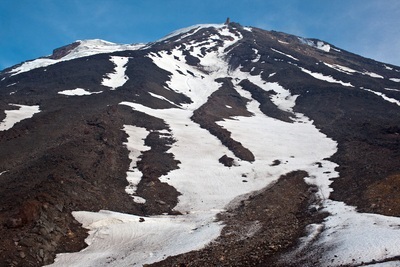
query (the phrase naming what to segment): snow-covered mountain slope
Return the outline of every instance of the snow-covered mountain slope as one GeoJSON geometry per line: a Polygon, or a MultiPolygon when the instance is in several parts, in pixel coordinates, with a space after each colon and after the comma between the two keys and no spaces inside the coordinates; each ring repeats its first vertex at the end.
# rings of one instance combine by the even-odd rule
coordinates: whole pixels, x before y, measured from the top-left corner
{"type": "Polygon", "coordinates": [[[7,72],[13,75],[29,71],[33,69],[44,67],[58,63],[58,62],[70,60],[102,53],[111,53],[117,51],[136,50],[142,48],[145,44],[117,44],[110,42],[98,39],[93,39],[91,40],[79,40],[69,45],[54,50],[52,55],[47,57],[35,59],[35,60],[25,62],[21,64],[14,68],[9,69],[7,72]]]}
{"type": "Polygon", "coordinates": [[[271,32],[231,23],[198,25],[179,30],[153,43],[137,47],[115,45],[102,41],[81,42],[78,46],[58,50],[59,64],[12,68],[0,74],[0,92],[2,99],[0,118],[7,127],[0,131],[0,178],[3,210],[0,215],[4,225],[3,262],[21,266],[50,264],[57,252],[53,266],[174,266],[182,264],[193,266],[348,266],[370,265],[395,266],[400,265],[399,198],[395,193],[399,182],[400,90],[400,68],[360,57],[318,40],[300,38],[282,33],[271,32]],[[31,108],[35,112],[9,124],[12,105],[31,108]]]}

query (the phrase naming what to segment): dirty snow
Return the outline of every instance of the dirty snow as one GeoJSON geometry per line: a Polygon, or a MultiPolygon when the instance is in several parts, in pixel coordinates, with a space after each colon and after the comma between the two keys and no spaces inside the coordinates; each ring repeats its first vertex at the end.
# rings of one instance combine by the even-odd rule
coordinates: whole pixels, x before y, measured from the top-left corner
{"type": "Polygon", "coordinates": [[[31,118],[33,115],[40,112],[39,106],[37,105],[32,106],[13,104],[9,104],[13,106],[19,107],[19,109],[15,110],[5,110],[6,116],[6,118],[1,122],[0,123],[0,131],[4,131],[10,129],[17,123],[25,119],[31,118]]]}
{"type": "Polygon", "coordinates": [[[129,168],[127,172],[127,179],[129,184],[125,190],[128,194],[132,196],[134,201],[138,203],[144,203],[145,199],[135,195],[136,193],[137,187],[142,177],[142,173],[137,167],[137,161],[139,161],[139,156],[141,156],[143,152],[149,150],[149,147],[144,144],[145,139],[149,133],[145,128],[135,126],[131,125],[124,125],[123,129],[128,136],[126,144],[124,143],[129,151],[129,158],[131,161],[129,168]]]}

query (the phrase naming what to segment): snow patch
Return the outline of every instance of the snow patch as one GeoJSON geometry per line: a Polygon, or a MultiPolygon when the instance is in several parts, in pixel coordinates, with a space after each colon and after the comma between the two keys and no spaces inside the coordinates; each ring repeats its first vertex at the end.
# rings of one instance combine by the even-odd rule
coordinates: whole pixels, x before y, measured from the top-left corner
{"type": "Polygon", "coordinates": [[[151,96],[162,100],[166,101],[171,104],[175,106],[176,106],[178,105],[168,99],[160,95],[150,92],[148,92],[151,96]]]}
{"type": "Polygon", "coordinates": [[[252,32],[252,28],[250,27],[243,27],[243,29],[247,31],[252,32]]]}
{"type": "Polygon", "coordinates": [[[102,85],[109,87],[111,87],[111,90],[115,90],[115,89],[124,85],[129,78],[125,75],[126,67],[127,64],[130,58],[126,57],[111,56],[109,60],[115,64],[114,72],[108,74],[107,73],[105,78],[103,78],[102,85]]]}
{"type": "Polygon", "coordinates": [[[386,65],[384,65],[385,69],[389,70],[393,70],[394,69],[386,65]]]}
{"type": "Polygon", "coordinates": [[[320,73],[315,73],[308,70],[304,68],[300,67],[299,67],[302,71],[317,79],[325,81],[332,83],[336,83],[340,84],[344,86],[350,87],[354,87],[350,82],[346,83],[342,81],[334,79],[333,77],[324,75],[320,73]]]}
{"type": "Polygon", "coordinates": [[[278,40],[279,43],[285,44],[289,44],[289,43],[284,41],[278,40]]]}
{"type": "Polygon", "coordinates": [[[384,77],[376,73],[370,72],[364,72],[361,74],[366,75],[367,75],[371,77],[376,78],[384,79],[384,77]]]}
{"type": "Polygon", "coordinates": [[[137,162],[142,154],[142,152],[149,150],[149,147],[144,144],[144,141],[147,136],[149,132],[144,128],[131,125],[124,125],[123,129],[128,136],[126,144],[124,143],[129,151],[129,158],[131,161],[129,168],[127,172],[127,179],[129,184],[125,190],[128,194],[132,196],[134,201],[138,203],[144,203],[145,199],[142,198],[135,195],[137,189],[137,185],[138,185],[142,177],[142,173],[137,167],[137,162]]]}
{"type": "Polygon", "coordinates": [[[318,41],[316,45],[317,48],[325,52],[329,52],[331,48],[329,44],[326,44],[321,41],[318,41]]]}
{"type": "Polygon", "coordinates": [[[162,216],[146,217],[142,218],[138,216],[102,210],[98,212],[89,212],[81,211],[72,213],[75,218],[83,224],[83,227],[89,229],[89,235],[85,241],[89,246],[83,250],[77,253],[70,253],[58,254],[54,263],[48,266],[102,267],[138,266],[163,260],[169,255],[176,255],[188,251],[202,249],[209,241],[209,236],[219,236],[219,231],[215,232],[215,228],[208,225],[202,220],[201,216],[192,215],[174,216],[162,216]]]}
{"type": "Polygon", "coordinates": [[[298,59],[288,54],[282,52],[273,48],[270,49],[275,52],[283,55],[292,59],[296,61],[300,61],[298,59]]]}
{"type": "Polygon", "coordinates": [[[299,37],[300,42],[301,42],[308,45],[316,48],[325,52],[330,52],[331,46],[328,44],[323,43],[325,42],[319,41],[315,41],[308,39],[299,37]]]}
{"type": "Polygon", "coordinates": [[[358,74],[359,72],[355,70],[348,67],[342,66],[343,65],[334,64],[330,64],[323,62],[323,64],[327,66],[340,72],[352,75],[352,74],[357,72],[358,74]]]}
{"type": "Polygon", "coordinates": [[[0,123],[0,131],[4,131],[10,129],[17,123],[25,119],[31,118],[35,114],[40,112],[39,106],[37,105],[32,106],[13,104],[9,104],[13,106],[19,107],[19,109],[17,110],[5,110],[6,116],[6,118],[1,122],[0,123]]]}
{"type": "Polygon", "coordinates": [[[388,80],[390,80],[394,82],[400,82],[400,78],[391,78],[388,80]]]}
{"type": "Polygon", "coordinates": [[[394,89],[388,88],[384,88],[385,90],[392,91],[400,92],[400,89],[394,89]]]}
{"type": "Polygon", "coordinates": [[[75,88],[77,89],[67,90],[66,90],[58,92],[58,94],[60,94],[70,96],[80,96],[96,94],[102,93],[102,91],[96,92],[91,92],[81,88],[75,88]]]}
{"type": "Polygon", "coordinates": [[[16,85],[18,82],[14,83],[13,83],[6,86],[6,87],[10,87],[16,85]]]}
{"type": "Polygon", "coordinates": [[[321,266],[353,266],[368,262],[378,261],[393,257],[399,256],[400,238],[400,233],[399,228],[400,222],[400,218],[364,213],[358,213],[354,207],[350,207],[341,202],[325,200],[325,210],[332,215],[327,217],[324,223],[325,227],[319,240],[317,241],[316,246],[321,245],[331,247],[330,251],[323,256],[321,266]]]}
{"type": "Polygon", "coordinates": [[[261,55],[260,55],[258,50],[254,48],[251,49],[254,51],[254,52],[256,56],[256,58],[250,61],[254,62],[253,63],[257,62],[261,59],[261,55]]]}
{"type": "Polygon", "coordinates": [[[392,103],[397,104],[399,107],[400,105],[400,101],[397,100],[393,98],[388,97],[384,94],[383,93],[374,91],[370,89],[363,88],[361,87],[360,89],[373,93],[381,97],[385,100],[392,103]]]}

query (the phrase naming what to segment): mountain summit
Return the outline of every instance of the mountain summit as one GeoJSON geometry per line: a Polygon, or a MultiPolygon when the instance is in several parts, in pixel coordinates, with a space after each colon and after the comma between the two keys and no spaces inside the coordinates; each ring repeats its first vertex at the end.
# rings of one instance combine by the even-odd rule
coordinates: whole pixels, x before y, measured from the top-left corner
{"type": "Polygon", "coordinates": [[[397,190],[400,185],[400,67],[379,62],[350,53],[323,41],[249,27],[228,21],[224,24],[201,24],[178,30],[153,43],[124,45],[98,40],[79,41],[54,50],[53,55],[22,63],[0,72],[0,219],[1,223],[0,266],[149,266],[356,266],[388,262],[390,267],[400,263],[399,241],[400,201],[397,190]]]}

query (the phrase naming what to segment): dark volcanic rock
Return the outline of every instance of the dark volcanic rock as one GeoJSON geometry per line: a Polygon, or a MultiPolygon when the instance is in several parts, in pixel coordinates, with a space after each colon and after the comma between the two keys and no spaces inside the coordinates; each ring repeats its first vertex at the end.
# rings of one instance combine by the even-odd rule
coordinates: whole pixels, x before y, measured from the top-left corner
{"type": "Polygon", "coordinates": [[[80,45],[80,42],[74,42],[74,43],[58,48],[54,50],[52,54],[49,58],[52,59],[60,59],[69,54],[72,50],[80,45]]]}
{"type": "Polygon", "coordinates": [[[223,155],[220,159],[219,157],[219,162],[225,166],[228,167],[232,167],[233,165],[234,159],[227,156],[228,155],[223,155]]]}

